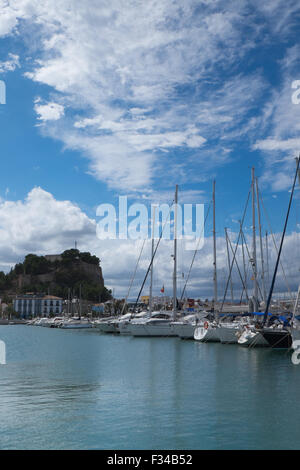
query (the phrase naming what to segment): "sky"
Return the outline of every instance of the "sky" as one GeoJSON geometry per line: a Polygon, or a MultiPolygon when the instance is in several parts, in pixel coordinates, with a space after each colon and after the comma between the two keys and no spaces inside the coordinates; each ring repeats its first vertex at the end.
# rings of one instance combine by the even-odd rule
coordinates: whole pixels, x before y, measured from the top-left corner
{"type": "MultiPolygon", "coordinates": [[[[96,229],[98,221],[96,211],[99,204],[108,203],[116,205],[120,195],[127,195],[129,203],[172,203],[175,185],[179,185],[179,202],[209,205],[212,195],[212,182],[216,179],[216,212],[219,296],[222,298],[228,269],[224,227],[227,227],[233,244],[236,240],[251,181],[251,167],[254,167],[266,212],[262,211],[262,233],[273,231],[278,244],[283,226],[295,170],[295,158],[300,152],[300,69],[300,46],[299,42],[300,6],[296,0],[230,0],[226,2],[215,0],[126,0],[55,0],[0,0],[0,79],[6,84],[6,103],[0,105],[1,166],[0,179],[0,269],[7,271],[29,253],[43,254],[56,253],[74,247],[75,239],[80,250],[88,250],[100,257],[105,283],[119,298],[125,295],[141,249],[142,240],[98,240],[96,229]]],[[[277,291],[287,291],[285,276],[290,290],[296,291],[299,280],[299,186],[293,202],[282,260],[284,270],[278,274],[277,291]]],[[[212,221],[210,215],[205,230],[205,242],[195,260],[187,290],[188,296],[209,297],[213,295],[212,270],[212,221]]],[[[172,241],[161,243],[156,257],[154,271],[154,293],[158,295],[163,284],[168,295],[172,293],[172,241]]],[[[193,253],[178,245],[178,285],[180,290],[186,279],[193,253]]],[[[138,291],[149,263],[151,241],[147,240],[130,295],[134,297],[138,291]]],[[[270,278],[276,257],[276,249],[269,234],[269,272],[264,268],[265,279],[270,278]]],[[[249,208],[245,220],[245,234],[251,251],[251,212],[249,208]]],[[[236,269],[234,276],[235,297],[241,293],[241,283],[236,269]]],[[[262,272],[260,254],[258,264],[260,279],[262,272]]]]}

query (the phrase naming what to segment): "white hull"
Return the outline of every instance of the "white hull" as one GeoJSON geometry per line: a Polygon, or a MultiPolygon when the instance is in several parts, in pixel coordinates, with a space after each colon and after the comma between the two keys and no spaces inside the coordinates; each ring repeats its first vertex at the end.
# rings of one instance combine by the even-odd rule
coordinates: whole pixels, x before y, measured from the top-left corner
{"type": "Polygon", "coordinates": [[[119,333],[122,335],[131,335],[130,324],[130,322],[120,322],[118,326],[119,333]]]}
{"type": "Polygon", "coordinates": [[[235,344],[238,342],[238,338],[237,334],[239,330],[238,331],[238,327],[234,326],[222,326],[220,325],[219,329],[218,327],[218,332],[221,343],[226,344],[235,344]]]}
{"type": "Polygon", "coordinates": [[[200,326],[195,328],[194,337],[195,340],[203,342],[219,342],[220,340],[218,332],[219,327],[209,326],[208,328],[204,328],[204,326],[200,326]]]}
{"type": "Polygon", "coordinates": [[[104,323],[104,322],[96,325],[97,329],[104,333],[117,333],[118,331],[117,326],[119,325],[112,323],[104,323]]]}
{"type": "Polygon", "coordinates": [[[130,327],[130,331],[132,336],[176,336],[173,330],[171,323],[166,323],[162,325],[150,325],[146,323],[138,324],[131,323],[130,327]]]}
{"type": "Polygon", "coordinates": [[[172,327],[175,335],[178,336],[183,339],[193,339],[196,326],[195,324],[189,323],[181,323],[177,322],[179,323],[173,323],[172,327]]]}
{"type": "Polygon", "coordinates": [[[269,346],[268,342],[264,339],[261,333],[247,330],[245,330],[241,335],[238,340],[238,344],[249,347],[268,346],[269,346]]]}
{"type": "Polygon", "coordinates": [[[92,328],[92,324],[90,323],[85,323],[87,324],[81,323],[76,324],[74,323],[66,324],[68,323],[61,325],[61,327],[59,328],[66,329],[81,329],[92,328]]]}
{"type": "Polygon", "coordinates": [[[293,341],[292,348],[294,349],[298,349],[298,346],[294,345],[295,340],[296,341],[300,341],[300,329],[292,328],[291,329],[292,343],[293,341]]]}

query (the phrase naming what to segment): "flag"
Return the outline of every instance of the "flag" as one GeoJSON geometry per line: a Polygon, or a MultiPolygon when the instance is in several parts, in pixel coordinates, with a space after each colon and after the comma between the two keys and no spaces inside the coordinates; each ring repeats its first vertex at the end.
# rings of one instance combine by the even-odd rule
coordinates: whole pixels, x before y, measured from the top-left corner
{"type": "Polygon", "coordinates": [[[161,289],[161,293],[164,293],[164,284],[161,289]]]}

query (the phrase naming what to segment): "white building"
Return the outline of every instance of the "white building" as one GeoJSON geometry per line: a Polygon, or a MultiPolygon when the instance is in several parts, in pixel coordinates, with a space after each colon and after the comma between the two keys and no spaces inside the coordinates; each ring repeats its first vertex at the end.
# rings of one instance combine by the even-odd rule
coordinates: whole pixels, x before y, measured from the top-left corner
{"type": "Polygon", "coordinates": [[[14,309],[20,316],[24,318],[31,317],[48,317],[49,315],[53,315],[58,316],[62,314],[63,304],[62,298],[57,297],[49,295],[39,294],[33,294],[29,293],[31,294],[18,295],[14,301],[14,309]]]}

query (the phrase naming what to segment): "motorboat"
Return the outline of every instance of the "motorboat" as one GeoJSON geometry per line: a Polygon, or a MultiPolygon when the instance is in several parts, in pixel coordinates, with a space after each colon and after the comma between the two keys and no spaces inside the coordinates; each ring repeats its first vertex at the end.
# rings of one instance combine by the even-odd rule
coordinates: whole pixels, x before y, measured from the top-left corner
{"type": "Polygon", "coordinates": [[[60,326],[60,328],[65,329],[79,329],[92,328],[93,325],[92,324],[88,319],[72,318],[71,319],[64,321],[60,326]]]}
{"type": "Polygon", "coordinates": [[[130,321],[130,332],[132,336],[169,336],[176,336],[172,326],[172,312],[166,311],[160,311],[158,312],[153,312],[150,318],[148,318],[141,322],[137,321],[130,321]]]}
{"type": "Polygon", "coordinates": [[[96,327],[100,332],[105,333],[118,333],[118,328],[117,330],[118,325],[119,324],[115,322],[116,318],[117,317],[109,317],[109,318],[98,320],[100,321],[94,322],[94,327],[96,327]]]}
{"type": "Polygon", "coordinates": [[[120,320],[118,324],[119,333],[122,335],[131,335],[131,323],[132,321],[136,323],[143,322],[144,322],[146,318],[149,318],[149,312],[147,311],[142,311],[135,315],[131,314],[131,317],[127,319],[123,318],[123,320],[120,320]]]}

